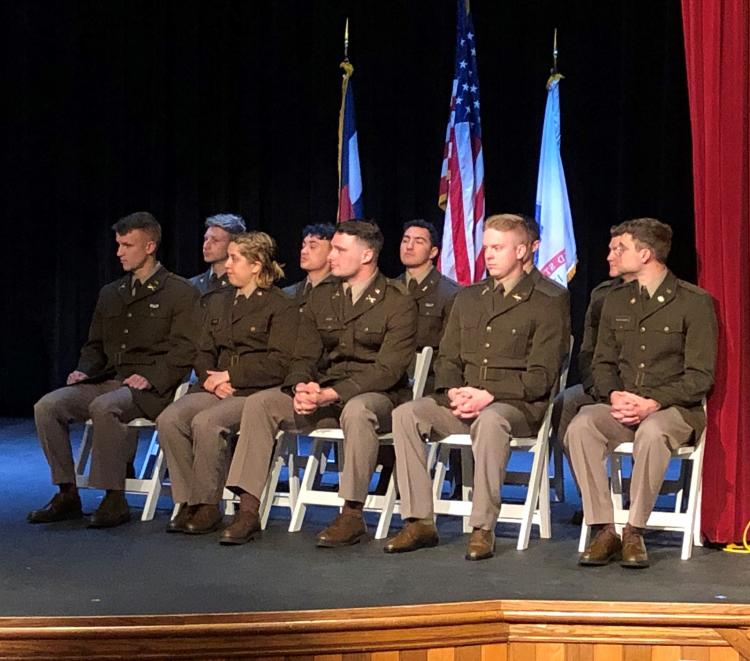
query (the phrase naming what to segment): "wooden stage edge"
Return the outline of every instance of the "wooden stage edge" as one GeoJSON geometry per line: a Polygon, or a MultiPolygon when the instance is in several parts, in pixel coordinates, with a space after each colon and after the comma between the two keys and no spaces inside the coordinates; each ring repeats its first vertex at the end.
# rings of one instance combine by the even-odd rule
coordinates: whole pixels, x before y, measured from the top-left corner
{"type": "Polygon", "coordinates": [[[305,657],[322,661],[451,661],[540,661],[548,659],[591,661],[677,661],[685,659],[700,661],[750,661],[750,604],[711,604],[501,600],[491,601],[332,610],[212,614],[85,617],[0,617],[0,659],[216,659],[305,657]]]}

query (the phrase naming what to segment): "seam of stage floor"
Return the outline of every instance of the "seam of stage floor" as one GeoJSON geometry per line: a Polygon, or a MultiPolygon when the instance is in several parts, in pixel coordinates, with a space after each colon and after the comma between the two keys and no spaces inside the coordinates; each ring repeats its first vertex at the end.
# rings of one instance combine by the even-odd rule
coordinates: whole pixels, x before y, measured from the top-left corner
{"type": "MultiPolygon", "coordinates": [[[[496,558],[474,564],[463,559],[466,540],[456,519],[440,518],[441,543],[437,548],[393,556],[383,554],[381,540],[343,549],[316,549],[315,532],[331,518],[331,509],[313,507],[301,533],[287,533],[288,511],[275,511],[267,529],[258,540],[237,548],[219,547],[215,536],[168,535],[163,531],[169,516],[169,501],[164,498],[153,522],[136,521],[112,530],[88,530],[82,521],[36,526],[25,523],[25,512],[44,503],[51,493],[48,472],[30,420],[0,420],[0,442],[5,458],[0,464],[0,481],[7,495],[0,502],[0,520],[3,524],[0,617],[42,616],[130,616],[142,614],[286,612],[288,616],[301,611],[455,603],[516,600],[584,602],[642,602],[744,605],[750,595],[750,558],[696,547],[692,561],[679,560],[679,535],[666,533],[647,536],[653,564],[647,571],[631,571],[615,565],[586,569],[576,566],[578,527],[567,523],[576,505],[567,503],[553,506],[553,539],[541,541],[534,529],[528,551],[515,551],[516,525],[499,524],[496,558]]],[[[83,493],[85,511],[93,510],[101,494],[88,490],[83,493]]],[[[131,498],[136,516],[143,500],[131,498]]]]}

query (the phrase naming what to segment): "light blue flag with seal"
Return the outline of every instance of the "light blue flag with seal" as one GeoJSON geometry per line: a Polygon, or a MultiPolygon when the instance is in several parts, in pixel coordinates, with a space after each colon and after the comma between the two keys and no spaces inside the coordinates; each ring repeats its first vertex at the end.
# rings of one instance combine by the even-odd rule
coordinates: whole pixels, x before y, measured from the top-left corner
{"type": "Polygon", "coordinates": [[[559,83],[562,78],[561,74],[553,74],[547,84],[547,98],[542,137],[535,210],[535,217],[541,227],[540,246],[535,258],[536,267],[546,276],[566,287],[575,273],[577,260],[576,245],[568,196],[560,149],[561,136],[559,94],[559,83]]]}

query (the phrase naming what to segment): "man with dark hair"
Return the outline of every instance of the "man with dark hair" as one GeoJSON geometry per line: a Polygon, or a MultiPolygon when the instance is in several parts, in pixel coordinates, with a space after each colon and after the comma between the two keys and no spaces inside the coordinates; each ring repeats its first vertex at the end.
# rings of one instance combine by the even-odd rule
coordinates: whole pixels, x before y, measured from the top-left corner
{"type": "Polygon", "coordinates": [[[318,535],[318,547],[338,547],[357,543],[367,535],[362,509],[375,466],[379,448],[378,433],[389,431],[393,406],[408,388],[406,370],[415,352],[416,306],[398,283],[390,281],[378,271],[377,260],[384,239],[377,225],[369,221],[351,220],[339,224],[331,241],[330,266],[337,280],[323,282],[312,290],[308,304],[304,306],[293,362],[282,388],[266,390],[249,396],[244,406],[239,438],[227,481],[227,487],[240,496],[240,505],[234,521],[223,533],[220,541],[225,544],[239,544],[248,541],[259,528],[259,500],[266,481],[278,429],[307,433],[318,427],[342,426],[344,434],[344,462],[338,494],[345,500],[343,510],[333,523],[318,535]]]}
{"type": "Polygon", "coordinates": [[[494,532],[500,508],[500,492],[510,451],[511,435],[527,436],[536,433],[545,413],[549,396],[559,376],[566,298],[547,294],[523,268],[531,239],[519,215],[503,214],[489,217],[485,222],[483,241],[486,267],[490,275],[485,281],[465,288],[458,293],[440,346],[434,394],[399,406],[393,413],[393,430],[402,518],[407,522],[403,530],[385,543],[385,553],[406,552],[438,544],[438,534],[434,522],[432,487],[424,446],[425,439],[438,439],[453,434],[470,434],[474,459],[474,483],[470,524],[473,528],[465,556],[467,560],[481,560],[494,555],[494,532]]]}
{"type": "Polygon", "coordinates": [[[300,266],[307,274],[304,279],[283,289],[284,293],[293,298],[301,311],[308,299],[313,288],[330,277],[330,266],[328,260],[331,248],[331,240],[335,231],[335,225],[319,223],[306,226],[302,233],[302,243],[300,251],[300,266]]]}
{"type": "Polygon", "coordinates": [[[204,260],[209,266],[208,271],[190,278],[190,282],[199,289],[201,296],[201,303],[205,307],[204,297],[211,292],[228,286],[225,263],[227,259],[227,248],[234,235],[246,232],[246,225],[244,220],[241,216],[233,214],[218,214],[207,218],[205,222],[206,231],[205,231],[202,251],[204,260]]]}
{"type": "Polygon", "coordinates": [[[161,234],[160,226],[150,213],[140,212],[125,217],[113,225],[118,247],[117,254],[127,275],[101,289],[91,324],[88,340],[82,348],[78,366],[67,378],[67,385],[42,397],[34,409],[37,431],[51,471],[52,481],[60,490],[45,507],[31,512],[27,519],[33,523],[46,523],[81,517],[82,513],[70,443],[68,424],[72,421],[93,420],[93,442],[89,485],[106,490],[106,496],[91,518],[89,527],[112,527],[128,521],[130,514],[124,494],[127,467],[136,451],[126,423],[137,417],[155,418],[173,398],[175,390],[191,367],[194,353],[191,318],[198,292],[188,282],[166,270],[155,258],[161,234]]]}
{"type": "Polygon", "coordinates": [[[717,345],[717,325],[713,302],[708,292],[676,278],[665,265],[671,244],[672,228],[653,218],[640,218],[623,223],[611,230],[616,242],[609,247],[618,257],[620,274],[635,276],[632,281],[611,289],[603,304],[592,368],[594,392],[600,403],[583,407],[568,427],[565,440],[582,495],[585,519],[595,536],[578,561],[582,565],[602,565],[619,556],[624,567],[641,568],[650,565],[642,536],[660,489],[673,450],[697,437],[706,425],[702,402],[713,384],[717,345]],[[629,518],[621,539],[616,533],[605,459],[614,447],[623,442],[633,442],[633,470],[631,479],[629,518]]]}
{"type": "Polygon", "coordinates": [[[417,351],[428,345],[437,351],[455,296],[459,290],[459,284],[439,273],[434,267],[434,261],[439,251],[438,234],[434,224],[418,219],[405,223],[400,248],[400,260],[406,270],[398,279],[405,284],[408,291],[418,306],[417,339],[417,351]]]}

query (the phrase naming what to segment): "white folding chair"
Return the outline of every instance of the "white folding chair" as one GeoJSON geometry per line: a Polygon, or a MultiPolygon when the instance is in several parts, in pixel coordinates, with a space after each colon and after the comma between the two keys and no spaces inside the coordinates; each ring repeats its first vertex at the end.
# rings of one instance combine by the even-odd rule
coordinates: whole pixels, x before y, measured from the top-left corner
{"type": "MultiPolygon", "coordinates": [[[[139,435],[142,430],[147,429],[152,431],[149,444],[136,478],[126,478],[125,489],[126,493],[145,495],[146,499],[141,517],[142,521],[153,520],[157,503],[162,491],[162,484],[166,470],[166,464],[164,454],[158,443],[158,434],[155,421],[145,418],[135,418],[128,423],[128,427],[133,430],[139,435]]],[[[89,476],[85,471],[90,458],[92,447],[92,420],[86,421],[78,455],[75,461],[76,484],[78,488],[89,488],[89,476]]],[[[173,401],[177,401],[181,397],[186,394],[190,384],[188,380],[178,386],[173,401]]]]}
{"type": "MultiPolygon", "coordinates": [[[[682,509],[684,482],[675,493],[675,504],[672,511],[652,510],[646,525],[647,529],[682,532],[681,560],[689,560],[692,554],[693,545],[702,546],[700,531],[700,513],[702,482],[702,471],[706,430],[704,429],[696,443],[688,446],[681,446],[672,452],[672,458],[685,462],[690,462],[690,476],[687,503],[684,513],[682,509]]],[[[633,455],[633,442],[626,442],[617,446],[610,458],[610,488],[614,511],[615,526],[619,534],[627,522],[629,511],[624,505],[623,490],[622,459],[633,455]]],[[[589,543],[590,529],[584,518],[579,541],[579,552],[583,552],[589,543]]],[[[704,398],[703,407],[705,413],[706,403],[704,398]]]]}
{"type": "MultiPolygon", "coordinates": [[[[563,362],[559,378],[550,394],[546,411],[537,435],[528,437],[512,437],[510,443],[511,450],[529,452],[533,454],[532,466],[529,474],[527,492],[523,503],[502,502],[497,521],[520,523],[517,550],[525,550],[528,546],[532,524],[539,526],[540,538],[551,538],[550,495],[548,468],[552,410],[553,402],[557,393],[565,388],[570,361],[573,339],[571,335],[569,351],[563,362]]],[[[435,513],[463,517],[463,532],[471,532],[469,521],[472,507],[473,457],[471,450],[471,439],[469,434],[452,434],[438,441],[438,456],[433,479],[433,504],[435,513]],[[456,447],[461,449],[462,481],[462,500],[444,499],[441,494],[446,472],[446,463],[450,449],[456,447]]]]}
{"type": "MultiPolygon", "coordinates": [[[[309,435],[313,440],[312,446],[299,488],[298,496],[294,505],[289,528],[290,532],[300,531],[304,518],[307,505],[321,505],[341,508],[344,502],[336,492],[314,487],[316,478],[325,471],[327,460],[327,450],[330,443],[338,443],[339,455],[338,466],[343,467],[344,457],[343,430],[337,429],[316,429],[309,435]]],[[[400,510],[396,501],[395,469],[391,476],[384,495],[368,494],[364,506],[364,511],[378,511],[380,515],[375,535],[376,540],[387,536],[393,514],[400,510]]],[[[417,353],[412,388],[412,395],[415,400],[423,395],[433,353],[432,347],[426,347],[417,353]]],[[[378,435],[381,445],[392,445],[393,440],[392,432],[378,435]]],[[[376,472],[382,471],[382,466],[377,466],[376,472]]]]}

